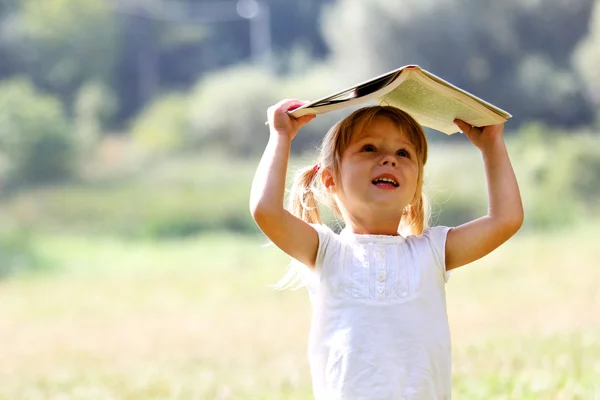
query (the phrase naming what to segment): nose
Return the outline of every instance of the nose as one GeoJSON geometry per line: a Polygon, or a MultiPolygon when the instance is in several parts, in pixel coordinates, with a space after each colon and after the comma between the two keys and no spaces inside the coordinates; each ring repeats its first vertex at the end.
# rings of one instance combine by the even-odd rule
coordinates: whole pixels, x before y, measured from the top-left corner
{"type": "Polygon", "coordinates": [[[396,167],[397,163],[397,162],[396,158],[393,155],[389,154],[385,154],[387,155],[383,156],[380,162],[381,165],[386,166],[396,167]]]}

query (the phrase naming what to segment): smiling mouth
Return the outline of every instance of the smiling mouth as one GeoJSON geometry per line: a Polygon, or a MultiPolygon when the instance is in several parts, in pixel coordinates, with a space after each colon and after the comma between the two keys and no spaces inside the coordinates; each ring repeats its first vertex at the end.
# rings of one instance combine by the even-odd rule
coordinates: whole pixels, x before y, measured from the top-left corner
{"type": "Polygon", "coordinates": [[[394,179],[385,177],[386,178],[377,178],[372,181],[372,184],[379,187],[395,187],[393,188],[399,187],[399,185],[394,179]]]}

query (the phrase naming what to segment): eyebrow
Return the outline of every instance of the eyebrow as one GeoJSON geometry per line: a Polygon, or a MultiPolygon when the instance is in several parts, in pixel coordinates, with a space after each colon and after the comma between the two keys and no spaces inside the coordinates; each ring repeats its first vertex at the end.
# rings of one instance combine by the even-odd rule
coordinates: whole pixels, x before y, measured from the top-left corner
{"type": "MultiPolygon", "coordinates": [[[[362,142],[371,140],[376,139],[381,139],[383,138],[373,136],[368,133],[363,133],[360,137],[356,139],[355,143],[362,143],[362,142]]],[[[416,150],[416,146],[410,141],[403,138],[401,140],[403,146],[409,146],[416,150]]]]}

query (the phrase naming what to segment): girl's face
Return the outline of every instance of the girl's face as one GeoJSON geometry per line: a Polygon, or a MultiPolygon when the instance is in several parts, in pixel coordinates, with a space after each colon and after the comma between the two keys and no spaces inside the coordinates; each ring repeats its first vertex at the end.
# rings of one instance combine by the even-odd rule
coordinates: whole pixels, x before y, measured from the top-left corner
{"type": "Polygon", "coordinates": [[[386,117],[376,117],[371,124],[353,135],[347,148],[342,155],[340,170],[340,185],[336,185],[334,190],[344,214],[352,219],[367,220],[375,218],[384,218],[399,223],[404,208],[412,201],[415,196],[419,171],[416,150],[407,134],[386,117]]]}

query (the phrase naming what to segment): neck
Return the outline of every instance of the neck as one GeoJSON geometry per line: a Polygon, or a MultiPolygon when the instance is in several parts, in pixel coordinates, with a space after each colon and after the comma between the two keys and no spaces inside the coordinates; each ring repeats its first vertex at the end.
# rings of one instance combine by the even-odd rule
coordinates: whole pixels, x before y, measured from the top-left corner
{"type": "Polygon", "coordinates": [[[374,215],[366,217],[356,216],[344,215],[344,219],[347,229],[356,234],[388,235],[393,236],[399,235],[398,231],[400,220],[400,216],[387,216],[383,217],[374,215]]]}

